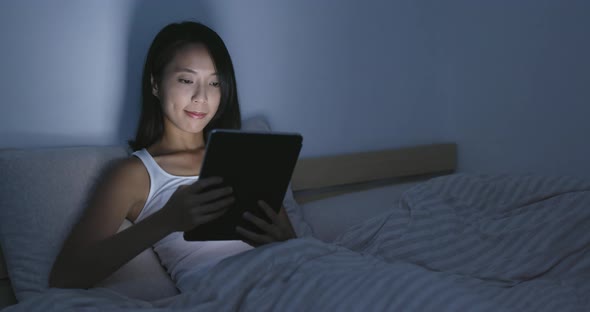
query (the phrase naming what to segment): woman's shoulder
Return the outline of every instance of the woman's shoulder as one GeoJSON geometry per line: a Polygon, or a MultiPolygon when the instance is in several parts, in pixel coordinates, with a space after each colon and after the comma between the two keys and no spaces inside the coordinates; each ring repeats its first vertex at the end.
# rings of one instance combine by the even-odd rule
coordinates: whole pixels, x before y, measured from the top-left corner
{"type": "Polygon", "coordinates": [[[137,157],[133,156],[129,156],[129,157],[116,160],[112,164],[108,171],[107,177],[112,180],[124,182],[137,182],[137,180],[141,180],[149,178],[147,171],[142,161],[137,157]]]}
{"type": "Polygon", "coordinates": [[[99,190],[110,194],[125,193],[126,197],[130,197],[140,199],[149,192],[149,175],[141,160],[131,155],[130,157],[119,159],[112,162],[106,169],[102,176],[98,185],[99,190]]]}
{"type": "Polygon", "coordinates": [[[127,217],[134,219],[139,213],[138,209],[142,208],[149,193],[150,182],[148,172],[140,159],[134,156],[117,160],[111,164],[105,173],[99,186],[99,193],[105,195],[113,200],[118,200],[126,206],[129,205],[127,217]]]}

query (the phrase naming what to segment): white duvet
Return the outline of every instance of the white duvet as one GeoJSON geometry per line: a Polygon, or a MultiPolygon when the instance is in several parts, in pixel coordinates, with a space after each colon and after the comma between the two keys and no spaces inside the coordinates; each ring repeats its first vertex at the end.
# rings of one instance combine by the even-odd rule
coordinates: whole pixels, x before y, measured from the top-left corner
{"type": "Polygon", "coordinates": [[[308,238],[268,245],[225,259],[207,272],[196,272],[189,282],[179,286],[183,294],[153,303],[126,298],[105,289],[77,290],[52,289],[38,296],[10,307],[6,311],[96,310],[101,311],[131,310],[216,311],[590,311],[590,302],[587,298],[590,293],[590,185],[570,178],[456,175],[437,178],[420,184],[406,192],[398,202],[381,203],[392,207],[389,212],[351,228],[332,245],[308,238]]]}

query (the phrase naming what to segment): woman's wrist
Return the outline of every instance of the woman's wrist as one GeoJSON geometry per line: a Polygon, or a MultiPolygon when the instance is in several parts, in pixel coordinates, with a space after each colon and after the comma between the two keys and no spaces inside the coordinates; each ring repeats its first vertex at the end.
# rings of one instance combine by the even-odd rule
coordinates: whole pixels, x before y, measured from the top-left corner
{"type": "Polygon", "coordinates": [[[166,235],[164,236],[166,236],[173,233],[177,231],[177,230],[174,225],[172,218],[170,218],[170,214],[166,213],[165,208],[165,207],[156,212],[151,216],[156,227],[159,229],[163,230],[166,235]]]}

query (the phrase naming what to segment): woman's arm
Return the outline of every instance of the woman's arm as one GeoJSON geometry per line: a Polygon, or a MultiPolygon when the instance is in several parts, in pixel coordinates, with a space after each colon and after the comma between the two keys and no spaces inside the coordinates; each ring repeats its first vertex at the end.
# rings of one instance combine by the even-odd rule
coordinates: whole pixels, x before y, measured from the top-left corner
{"type": "Polygon", "coordinates": [[[156,242],[172,232],[164,223],[160,213],[156,213],[135,225],[119,233],[117,231],[125,218],[138,206],[143,205],[149,191],[149,177],[140,160],[133,157],[123,161],[114,168],[101,180],[94,193],[90,198],[88,206],[81,219],[73,228],[54,264],[49,280],[50,287],[71,288],[89,288],[110,275],[123,265],[156,242]]]}
{"type": "Polygon", "coordinates": [[[150,247],[155,243],[172,232],[164,225],[155,213],[137,224],[104,240],[72,250],[64,248],[54,265],[49,282],[50,287],[69,288],[90,288],[113,273],[144,250],[150,247]]]}
{"type": "Polygon", "coordinates": [[[142,209],[149,192],[149,175],[139,159],[130,158],[113,170],[100,184],[90,200],[89,205],[80,221],[72,230],[54,264],[49,280],[50,287],[71,288],[90,288],[113,273],[123,265],[143,251],[172,232],[189,230],[195,227],[213,220],[223,215],[234,201],[230,187],[221,188],[222,179],[214,177],[199,180],[190,185],[179,187],[172,195],[162,209],[118,234],[117,231],[126,217],[134,221],[135,212],[142,209]]]}

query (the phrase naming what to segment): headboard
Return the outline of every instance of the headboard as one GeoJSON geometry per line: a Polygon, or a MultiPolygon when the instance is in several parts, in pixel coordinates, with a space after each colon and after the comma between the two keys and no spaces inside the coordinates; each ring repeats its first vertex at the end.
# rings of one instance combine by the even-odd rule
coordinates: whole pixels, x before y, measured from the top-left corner
{"type": "Polygon", "coordinates": [[[292,179],[292,186],[296,200],[301,203],[349,192],[370,188],[382,185],[424,179],[430,177],[451,173],[456,170],[457,158],[457,145],[453,143],[422,145],[377,151],[354,153],[341,155],[307,158],[301,159],[297,164],[292,179]]]}

